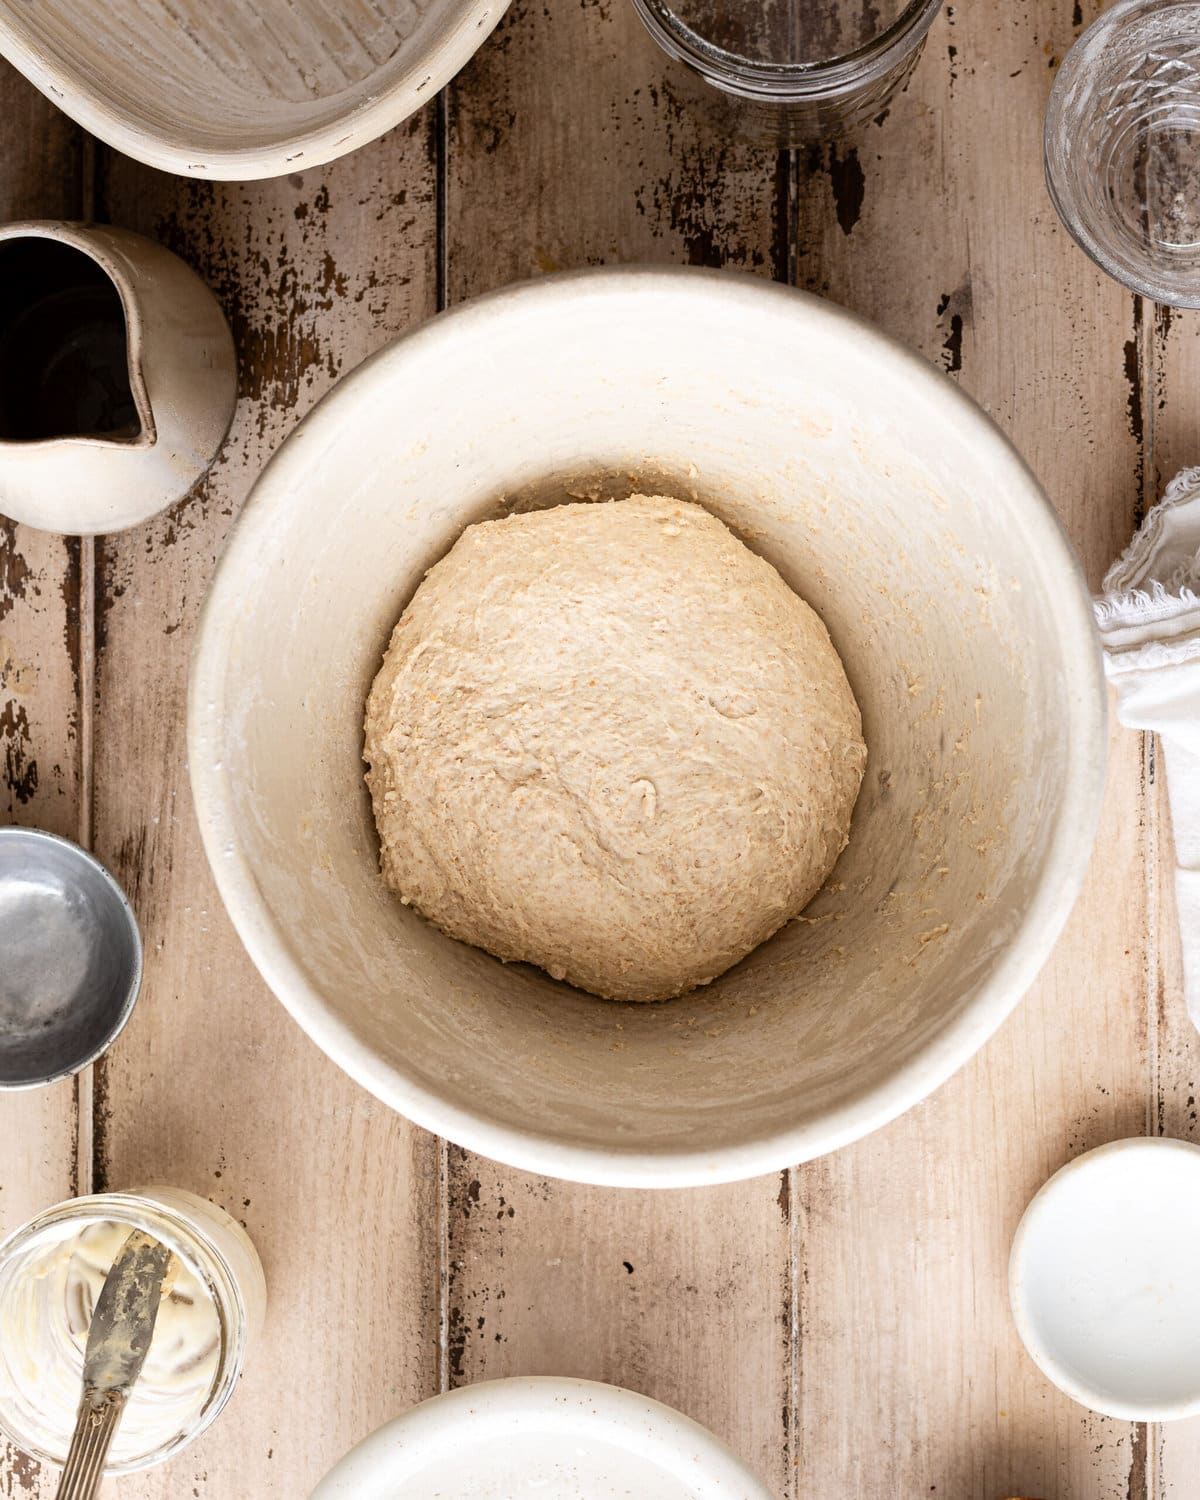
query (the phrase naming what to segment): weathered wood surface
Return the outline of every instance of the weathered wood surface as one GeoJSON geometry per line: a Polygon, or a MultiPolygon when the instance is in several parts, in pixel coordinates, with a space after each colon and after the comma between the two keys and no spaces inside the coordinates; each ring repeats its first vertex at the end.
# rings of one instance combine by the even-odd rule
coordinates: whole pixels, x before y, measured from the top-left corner
{"type": "MultiPolygon", "coordinates": [[[[0,516],[0,825],[25,824],[86,841],[85,701],[89,691],[89,662],[82,630],[81,594],[87,548],[80,543],[19,526],[0,516]]],[[[19,77],[6,68],[0,75],[0,218],[4,220],[79,216],[84,143],[75,127],[19,77]]],[[[78,1191],[75,1084],[65,1082],[35,1093],[0,1094],[0,1234],[6,1234],[45,1206],[78,1191]]],[[[0,1496],[32,1497],[51,1493],[50,1476],[0,1442],[0,1496]]]]}
{"type": "Polygon", "coordinates": [[[224,535],[267,455],[338,375],[436,306],[433,112],[332,168],[259,185],[192,185],[109,156],[98,176],[98,213],[160,238],[199,268],[224,302],[241,352],[241,399],[224,456],[191,500],[141,530],[106,539],[98,549],[95,845],[135,900],[149,952],[144,993],[122,1044],[97,1067],[96,1175],[107,1187],[170,1180],[209,1194],[245,1223],[263,1258],[273,1296],[269,1325],[234,1405],[180,1462],[124,1484],[128,1497],[177,1497],[184,1482],[210,1497],[301,1496],[355,1438],[436,1388],[439,1364],[438,1145],[356,1088],[307,1041],[264,988],[230,929],[211,882],[191,807],[184,732],[186,680],[194,623],[224,535]]]}
{"type": "MultiPolygon", "coordinates": [[[[1147,795],[1147,871],[1151,950],[1147,973],[1152,1116],[1149,1128],[1159,1134],[1200,1141],[1200,1038],[1184,1012],[1173,888],[1173,850],[1166,790],[1154,744],[1148,740],[1145,746],[1147,795]]],[[[1140,407],[1145,413],[1145,491],[1148,504],[1180,470],[1200,462],[1196,394],[1200,387],[1200,314],[1146,306],[1143,311],[1140,407]]],[[[1160,1490],[1148,1487],[1147,1494],[1192,1495],[1200,1486],[1200,1420],[1167,1426],[1151,1449],[1152,1475],[1160,1490]]]]}
{"type": "MultiPolygon", "coordinates": [[[[122,1483],[129,1500],[190,1493],[213,1500],[303,1496],[335,1455],[379,1422],[439,1388],[511,1373],[575,1373],[626,1384],[674,1403],[719,1431],[788,1500],[817,1496],[1189,1500],[1200,1468],[1200,1423],[1150,1430],[1090,1416],[1054,1393],[1021,1351],[1006,1308],[1006,1249],[1025,1201],[1050,1171],[1089,1145],[1145,1131],[1196,1137],[1200,1046],[1181,1005],[1166,810],[1150,744],[1116,729],[1099,851],[1076,915],[1037,987],[990,1045],[931,1100],[868,1141],[786,1174],[707,1192],[631,1194],[534,1179],[435,1141],[376,1106],[321,1057],[263,989],[219,909],[194,826],[186,777],[183,708],[191,630],[222,539],[261,464],[312,401],[365,353],[438,307],[516,278],[584,264],[638,260],[735,266],[802,285],[862,311],[948,369],[1010,432],[1046,483],[1095,583],[1164,479],[1194,457],[1200,320],[1146,309],[1092,269],[1059,228],[1040,184],[1040,118],[1055,67],[1099,0],[1032,0],[947,7],[909,90],[858,144],[777,156],[721,138],[687,108],[627,3],[514,4],[498,33],[435,109],[343,162],[273,183],[213,187],[164,177],[100,150],[91,211],[158,236],[193,262],[225,301],[242,357],[242,397],[229,443],[210,479],[168,516],[90,549],[20,531],[0,538],[0,716],[6,768],[0,817],[86,834],[132,892],[148,944],[147,988],[126,1036],[81,1090],[82,1122],[69,1089],[0,1102],[0,1228],[79,1185],[171,1180],[211,1195],[243,1219],[263,1251],[274,1297],[269,1323],[234,1405],[175,1465],[122,1483]],[[80,1177],[72,1170],[76,1124],[87,1147],[80,1177]]],[[[10,214],[86,212],[78,135],[11,75],[4,76],[0,197],[10,214]]],[[[33,1468],[0,1458],[0,1497],[48,1494],[33,1468]]]]}
{"type": "MultiPolygon", "coordinates": [[[[622,1383],[680,1407],[733,1443],[776,1490],[786,1493],[791,1465],[784,1432],[792,1390],[790,1228],[784,1180],[767,1178],[720,1189],[650,1196],[537,1180],[452,1148],[449,1154],[449,1378],[453,1385],[518,1373],[564,1373],[622,1383]]],[[[449,92],[446,208],[447,290],[450,302],[541,271],[599,263],[643,260],[721,264],[786,277],[787,178],[772,153],[711,138],[674,95],[657,52],[628,4],[547,6],[516,0],[495,38],[449,92]]]]}
{"type": "MultiPolygon", "coordinates": [[[[802,1342],[800,1495],[838,1481],[863,1495],[1140,1496],[1150,1462],[1144,1434],[1077,1409],[1033,1373],[1008,1316],[1006,1277],[1008,1246],[1025,1203],[1044,1178],[1079,1150],[1147,1128],[1149,1098],[1145,789],[1137,737],[1113,735],[1109,794],[1091,878],[1064,938],[1033,992],[989,1047],[931,1100],[870,1140],[799,1172],[800,1246],[808,1280],[802,1342]],[[883,1440],[863,1445],[857,1436],[864,1426],[883,1440]]],[[[1053,69],[1085,18],[1069,3],[1031,7],[953,7],[932,37],[927,65],[870,150],[860,146],[854,224],[807,181],[801,191],[801,280],[871,315],[942,364],[1000,421],[1034,465],[1073,536],[1093,585],[1127,538],[1137,509],[1141,434],[1132,422],[1125,350],[1135,333],[1132,300],[1081,257],[1059,226],[1041,185],[1040,124],[1053,69]]]]}

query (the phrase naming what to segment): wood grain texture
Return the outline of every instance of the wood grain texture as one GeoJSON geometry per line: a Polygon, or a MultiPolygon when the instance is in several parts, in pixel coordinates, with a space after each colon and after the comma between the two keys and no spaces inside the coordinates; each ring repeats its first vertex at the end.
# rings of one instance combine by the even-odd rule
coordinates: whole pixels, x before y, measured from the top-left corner
{"type": "MultiPolygon", "coordinates": [[[[81,743],[85,736],[85,666],[81,641],[81,545],[0,518],[0,825],[37,826],[71,838],[86,837],[81,743]]],[[[14,71],[0,63],[0,222],[23,218],[70,217],[79,214],[82,143],[78,131],[14,71]]],[[[75,1085],[69,1081],[33,1093],[0,1093],[0,1237],[43,1208],[72,1194],[76,1187],[75,1085]]],[[[0,1441],[0,1495],[9,1500],[27,1500],[52,1494],[53,1477],[0,1441]]]]}
{"type": "MultiPolygon", "coordinates": [[[[1007,1309],[1006,1264],[1012,1234],[1026,1202],[1047,1175],[1083,1149],[1148,1128],[1149,1102],[1146,786],[1140,748],[1124,734],[1113,734],[1108,795],[1092,874],[1070,925],[1036,987],[993,1042],[938,1094],[879,1135],[798,1173],[799,1244],[812,1291],[803,1322],[800,1494],[841,1483],[841,1493],[1120,1497],[1149,1494],[1150,1458],[1146,1431],[1081,1412],[1039,1377],[1018,1342],[1007,1309]],[[847,1409],[866,1413],[882,1440],[862,1451],[839,1415],[847,1409]]],[[[1138,508],[1143,432],[1126,371],[1135,322],[1132,300],[1081,257],[1058,225],[1041,182],[1040,122],[1055,67],[1086,19],[1080,6],[1046,3],[1033,7],[949,7],[931,35],[928,57],[888,121],[850,156],[823,152],[818,173],[798,185],[799,278],[870,315],[939,362],[991,412],[1032,462],[1078,546],[1093,585],[1127,538],[1138,508]]]]}
{"type": "Polygon", "coordinates": [[[131,891],[149,955],[143,996],[129,1030],[97,1072],[96,1178],[104,1188],[166,1180],[208,1195],[244,1222],[264,1258],[270,1300],[267,1328],[233,1402],[216,1427],[175,1464],[122,1484],[128,1500],[193,1493],[219,1500],[302,1496],[350,1443],[436,1387],[438,1360],[437,1151],[434,1143],[358,1089],[299,1032],[258,978],[220,908],[194,822],[186,765],[185,691],[193,627],[221,542],[263,462],[318,395],[374,348],[432,309],[436,294],[432,116],[331,167],[263,185],[211,187],[162,176],[114,156],[101,174],[101,212],[164,241],[197,268],[223,300],[241,354],[241,396],[231,435],[214,471],[187,500],[144,528],[105,539],[99,551],[95,846],[131,891]]]}
{"type": "Polygon", "coordinates": [[[774,1178],[691,1192],[621,1192],[532,1177],[451,1147],[449,1151],[448,1302],[448,1376],[451,1387],[510,1375],[553,1374],[601,1380],[642,1392],[686,1412],[721,1436],[782,1494],[787,1486],[787,1426],[791,1339],[791,1296],[786,1185],[774,1178]]]}
{"type": "MultiPolygon", "coordinates": [[[[83,668],[80,628],[81,545],[75,541],[19,525],[0,516],[0,824],[34,825],[72,838],[80,835],[83,668]]],[[[27,218],[69,217],[80,213],[82,140],[75,128],[7,65],[0,64],[0,115],[6,145],[0,169],[0,223],[27,218]]]]}
{"type": "MultiPolygon", "coordinates": [[[[1200,1035],[1185,1011],[1179,933],[1174,894],[1174,851],[1166,786],[1158,744],[1148,736],[1121,731],[1129,739],[1143,746],[1149,789],[1149,817],[1147,833],[1150,844],[1149,929],[1151,944],[1147,976],[1152,1003],[1149,1038],[1153,1085],[1153,1115],[1148,1132],[1200,1143],[1200,1035]]],[[[1200,1417],[1159,1428],[1150,1444],[1148,1496],[1185,1499],[1195,1492],[1200,1466],[1200,1417]]],[[[1164,479],[1191,462],[1187,451],[1179,453],[1178,443],[1194,439],[1175,429],[1172,412],[1159,452],[1161,459],[1178,452],[1179,458],[1164,479]]],[[[1163,413],[1172,408],[1172,391],[1190,389],[1176,382],[1185,371],[1174,368],[1168,377],[1163,399],[1163,413]]],[[[1191,337],[1190,355],[1200,354],[1200,340],[1191,337]]],[[[1200,372],[1199,364],[1188,374],[1193,381],[1200,372]]]]}
{"type": "MultiPolygon", "coordinates": [[[[485,54],[452,93],[449,179],[450,287],[455,296],[513,275],[613,258],[677,258],[791,269],[798,283],[870,315],[963,381],[1022,446],[1058,504],[1094,583],[1125,540],[1137,510],[1144,438],[1134,303],[1073,251],[1053,216],[1040,181],[1040,120],[1054,68],[1087,18],[1079,6],[948,9],[932,35],[924,64],[883,125],[856,143],[797,152],[787,167],[789,223],[761,213],[770,168],[733,148],[688,121],[620,21],[565,9],[535,31],[519,6],[501,30],[496,49],[510,54],[503,72],[485,54]],[[472,185],[482,150],[492,210],[515,229],[487,240],[472,185]],[[660,167],[652,148],[673,129],[693,132],[660,167]],[[760,209],[760,244],[752,248],[744,227],[747,208],[760,209]],[[562,96],[539,94],[539,81],[567,75],[562,96]],[[713,233],[694,237],[697,200],[713,233]],[[571,117],[555,121],[555,97],[571,99],[571,117]],[[488,257],[471,278],[476,243],[488,257]],[[728,201],[736,228],[722,234],[728,201]],[[585,159],[590,173],[565,186],[585,159]],[[601,60],[596,74],[571,62],[601,60]]],[[[1023,1206],[1042,1179],[1080,1149],[1147,1128],[1149,1103],[1148,885],[1114,880],[1113,871],[1145,868],[1146,782],[1139,745],[1114,736],[1112,785],[1100,838],[1109,862],[1096,870],[1054,961],[1018,1016],[977,1062],[930,1103],[873,1140],[793,1174],[793,1311],[775,1328],[786,1396],[783,1423],[750,1427],[726,1399],[713,1423],[786,1494],[1140,1495],[1155,1473],[1146,1432],[1081,1413],[1042,1381],[1019,1346],[1006,1310],[1007,1247],[1023,1206]]],[[[615,1351],[603,1337],[583,1343],[555,1323],[553,1306],[587,1307],[586,1327],[629,1324],[629,1291],[614,1272],[619,1244],[647,1239],[680,1254],[680,1226],[704,1219],[704,1196],[666,1195],[631,1212],[604,1194],[537,1183],[452,1153],[450,1218],[452,1379],[566,1361],[573,1370],[612,1371],[615,1351]]],[[[664,1329],[648,1376],[632,1329],[617,1346],[619,1375],[702,1413],[712,1405],[707,1349],[672,1336],[680,1316],[667,1279],[639,1326],[664,1329]]],[[[724,1271],[744,1268],[747,1242],[759,1277],[778,1286],[779,1235],[768,1219],[767,1192],[739,1207],[745,1240],[705,1237],[710,1303],[698,1326],[761,1325],[760,1297],[728,1291],[724,1271]]],[[[762,1351],[715,1341],[719,1389],[741,1390],[740,1372],[762,1351]]],[[[669,1279],[672,1257],[654,1256],[669,1279]]]]}
{"type": "MultiPolygon", "coordinates": [[[[628,1193],[539,1180],[452,1148],[449,1153],[448,1300],[450,1384],[520,1373],[572,1374],[625,1385],[675,1405],[716,1431],[782,1494],[790,1481],[789,1395],[792,1378],[792,1286],[786,1182],[777,1177],[716,1189],[658,1194],[628,1193]]],[[[723,265],[781,277],[786,274],[785,219],[787,177],[774,153],[720,139],[688,110],[630,5],[543,5],[516,0],[492,42],[449,90],[446,217],[448,292],[452,302],[516,278],[596,264],[642,261],[723,265]]]]}
{"type": "MultiPolygon", "coordinates": [[[[1152,1001],[1150,1039],[1154,1089],[1154,1133],[1200,1142],[1200,1036],[1185,1011],[1178,924],[1174,894],[1174,852],[1169,805],[1160,748],[1152,738],[1124,731],[1128,739],[1141,741],[1149,793],[1150,912],[1152,947],[1147,977],[1152,1001]]],[[[1143,310],[1142,386],[1147,425],[1144,501],[1147,508],[1155,502],[1175,474],[1200,462],[1200,443],[1196,420],[1196,392],[1200,385],[1200,313],[1144,306],[1143,310]]],[[[1186,1498],[1195,1492],[1200,1471],[1200,1418],[1162,1428],[1151,1450],[1156,1495],[1186,1498]]]]}
{"type": "Polygon", "coordinates": [[[447,91],[446,253],[448,298],[452,303],[519,278],[590,265],[642,261],[732,266],[780,277],[786,274],[785,172],[774,154],[715,136],[688,110],[658,52],[627,3],[589,3],[548,6],[516,0],[488,45],[447,91]]]}

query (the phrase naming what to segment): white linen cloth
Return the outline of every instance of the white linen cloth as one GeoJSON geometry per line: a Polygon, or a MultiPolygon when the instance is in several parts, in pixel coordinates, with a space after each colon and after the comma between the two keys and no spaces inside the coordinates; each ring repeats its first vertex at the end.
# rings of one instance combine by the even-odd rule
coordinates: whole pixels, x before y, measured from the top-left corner
{"type": "Polygon", "coordinates": [[[1105,575],[1102,595],[1093,601],[1108,677],[1116,689],[1118,719],[1128,727],[1158,732],[1165,758],[1167,786],[1176,851],[1176,886],[1186,1005],[1193,1021],[1200,1029],[1200,467],[1182,471],[1169,485],[1161,502],[1148,514],[1125,553],[1105,575]]]}

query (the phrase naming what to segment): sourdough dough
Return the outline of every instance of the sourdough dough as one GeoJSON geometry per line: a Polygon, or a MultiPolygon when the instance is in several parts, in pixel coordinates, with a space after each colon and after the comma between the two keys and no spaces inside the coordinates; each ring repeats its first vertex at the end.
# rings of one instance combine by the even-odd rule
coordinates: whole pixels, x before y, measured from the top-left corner
{"type": "Polygon", "coordinates": [[[422,582],[395,629],[366,707],[365,752],[386,884],[445,932],[508,960],[527,960],[585,990],[617,1000],[656,1001],[708,983],[799,913],[820,887],[845,844],[866,758],[858,708],[825,626],[774,570],[698,504],[638,495],[620,502],[571,504],[471,526],[422,582]]]}

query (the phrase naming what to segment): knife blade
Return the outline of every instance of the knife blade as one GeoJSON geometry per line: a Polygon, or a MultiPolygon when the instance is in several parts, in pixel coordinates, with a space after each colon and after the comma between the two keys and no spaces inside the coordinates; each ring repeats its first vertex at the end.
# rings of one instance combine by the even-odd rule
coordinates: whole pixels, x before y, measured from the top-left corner
{"type": "Polygon", "coordinates": [[[172,1250],[141,1230],[130,1233],[109,1271],[93,1311],[85,1348],[82,1396],[75,1429],[57,1494],[59,1500],[94,1500],[102,1478],[106,1458],[131,1389],[139,1376],[152,1341],[164,1283],[172,1262],[172,1250]]]}
{"type": "Polygon", "coordinates": [[[86,1342],[83,1377],[84,1391],[101,1392],[113,1390],[127,1394],[138,1378],[153,1337],[164,1282],[172,1257],[171,1249],[141,1230],[131,1233],[110,1270],[96,1302],[86,1342]]]}

